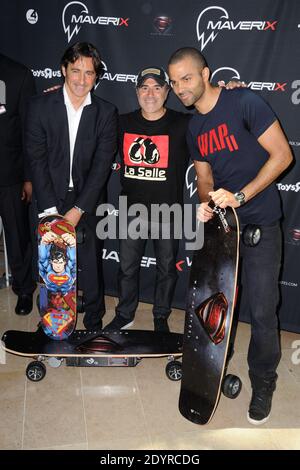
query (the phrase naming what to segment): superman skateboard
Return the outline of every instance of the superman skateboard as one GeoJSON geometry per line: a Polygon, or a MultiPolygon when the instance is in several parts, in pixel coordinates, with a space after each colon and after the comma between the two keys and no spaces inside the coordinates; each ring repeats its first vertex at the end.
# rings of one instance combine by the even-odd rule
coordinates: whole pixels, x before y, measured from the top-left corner
{"type": "Polygon", "coordinates": [[[76,279],[77,275],[76,264],[76,234],[74,226],[59,215],[53,215],[41,219],[38,228],[38,257],[39,279],[40,288],[39,291],[39,310],[41,318],[41,327],[46,335],[55,340],[62,340],[67,339],[74,330],[76,325],[76,279]]]}
{"type": "Polygon", "coordinates": [[[189,420],[198,424],[205,424],[210,421],[216,409],[222,388],[225,395],[233,399],[239,394],[241,387],[241,382],[238,377],[230,375],[225,377],[233,316],[238,268],[239,228],[238,219],[233,208],[220,209],[211,203],[214,213],[213,218],[204,224],[204,244],[202,249],[194,252],[190,276],[184,334],[181,388],[179,402],[179,408],[182,415],[189,420]]]}
{"type": "Polygon", "coordinates": [[[142,330],[124,330],[104,333],[82,330],[76,330],[67,340],[55,341],[44,334],[40,328],[35,332],[25,332],[12,330],[5,332],[2,338],[3,349],[8,352],[17,355],[36,359],[27,366],[26,375],[31,381],[38,381],[43,379],[47,371],[44,364],[46,360],[51,367],[59,367],[64,359],[67,366],[99,367],[104,366],[136,366],[142,358],[167,356],[169,360],[166,369],[167,376],[172,380],[181,380],[181,362],[174,360],[182,355],[182,348],[183,334],[158,332],[142,330]]]}

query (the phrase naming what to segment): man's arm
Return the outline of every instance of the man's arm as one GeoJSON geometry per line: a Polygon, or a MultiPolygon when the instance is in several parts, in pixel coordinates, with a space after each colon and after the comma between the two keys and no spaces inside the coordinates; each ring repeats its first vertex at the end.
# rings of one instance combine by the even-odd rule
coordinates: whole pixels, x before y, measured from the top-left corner
{"type": "MultiPolygon", "coordinates": [[[[111,106],[107,114],[105,121],[102,125],[102,129],[99,133],[97,146],[91,167],[90,166],[88,177],[86,178],[84,186],[73,205],[89,213],[94,213],[98,201],[102,192],[105,188],[109,175],[111,171],[111,167],[117,147],[117,114],[115,106],[111,106]]],[[[76,208],[74,211],[78,212],[76,208]]]]}
{"type": "MultiPolygon", "coordinates": [[[[293,159],[290,148],[278,121],[276,120],[258,139],[259,144],[269,153],[269,158],[252,181],[250,181],[247,185],[239,190],[245,194],[245,202],[247,202],[275,181],[285,169],[289,166],[293,159]]],[[[208,192],[215,204],[223,208],[228,206],[236,208],[239,207],[239,202],[235,199],[234,194],[222,188],[215,191],[208,192]]]]}
{"type": "MultiPolygon", "coordinates": [[[[34,79],[32,74],[30,70],[26,70],[24,75],[24,79],[20,90],[19,97],[19,106],[18,110],[21,121],[22,129],[22,135],[24,131],[26,110],[28,105],[29,100],[32,96],[36,94],[36,88],[34,79]]],[[[22,153],[23,159],[24,177],[24,181],[22,193],[22,200],[26,200],[26,202],[30,202],[32,195],[32,188],[29,163],[26,158],[26,154],[24,149],[22,153]]],[[[23,150],[24,148],[24,134],[23,136],[23,150]]]]}
{"type": "Polygon", "coordinates": [[[210,199],[209,193],[213,191],[214,187],[214,183],[213,176],[210,164],[207,162],[200,162],[194,160],[194,165],[197,177],[197,187],[199,198],[201,203],[197,213],[197,217],[200,221],[205,222],[212,218],[213,213],[212,209],[208,206],[208,202],[210,199]]]}
{"type": "Polygon", "coordinates": [[[39,211],[43,211],[48,208],[57,207],[57,201],[53,186],[51,181],[48,162],[47,137],[46,132],[41,123],[40,117],[43,112],[42,105],[40,99],[34,98],[29,103],[25,126],[25,143],[26,157],[29,161],[31,174],[35,192],[37,199],[39,211]]]}

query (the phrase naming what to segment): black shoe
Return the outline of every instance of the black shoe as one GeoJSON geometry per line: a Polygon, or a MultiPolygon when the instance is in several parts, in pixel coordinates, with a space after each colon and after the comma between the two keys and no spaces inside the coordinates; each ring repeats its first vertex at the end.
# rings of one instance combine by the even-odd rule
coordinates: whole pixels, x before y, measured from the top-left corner
{"type": "Polygon", "coordinates": [[[167,318],[161,317],[156,317],[158,318],[154,318],[154,331],[159,332],[170,332],[168,324],[167,318]]]}
{"type": "Polygon", "coordinates": [[[90,312],[86,312],[83,321],[83,323],[86,329],[90,331],[91,330],[101,330],[102,328],[102,319],[99,314],[99,313],[90,312]]]}
{"type": "Polygon", "coordinates": [[[15,313],[18,315],[27,315],[32,311],[33,305],[32,294],[22,294],[18,296],[18,300],[15,309],[15,313]]]}
{"type": "Polygon", "coordinates": [[[112,321],[104,327],[104,331],[118,331],[122,329],[126,329],[133,325],[133,320],[127,319],[123,317],[120,315],[116,315],[112,321]]]}
{"type": "Polygon", "coordinates": [[[264,380],[258,385],[252,385],[253,390],[250,404],[247,416],[248,421],[253,425],[257,425],[264,424],[269,418],[271,411],[273,393],[276,387],[276,380],[264,380]]]}

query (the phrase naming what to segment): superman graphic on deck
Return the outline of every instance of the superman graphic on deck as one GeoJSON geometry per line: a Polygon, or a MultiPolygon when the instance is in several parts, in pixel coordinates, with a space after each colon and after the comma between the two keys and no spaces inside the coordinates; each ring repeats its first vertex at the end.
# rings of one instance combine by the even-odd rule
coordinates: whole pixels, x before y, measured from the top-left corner
{"type": "Polygon", "coordinates": [[[66,339],[74,330],[76,322],[76,245],[75,230],[73,226],[59,216],[52,220],[42,221],[39,226],[39,264],[40,286],[39,307],[41,318],[41,325],[45,333],[52,338],[58,340],[66,339]]]}
{"type": "Polygon", "coordinates": [[[72,244],[74,238],[74,245],[65,247],[59,244],[48,242],[42,239],[51,236],[51,232],[49,232],[43,236],[39,247],[39,269],[40,275],[43,279],[47,288],[50,292],[57,293],[59,292],[63,295],[69,291],[74,283],[76,271],[76,266],[75,239],[71,234],[68,241],[72,244]]]}

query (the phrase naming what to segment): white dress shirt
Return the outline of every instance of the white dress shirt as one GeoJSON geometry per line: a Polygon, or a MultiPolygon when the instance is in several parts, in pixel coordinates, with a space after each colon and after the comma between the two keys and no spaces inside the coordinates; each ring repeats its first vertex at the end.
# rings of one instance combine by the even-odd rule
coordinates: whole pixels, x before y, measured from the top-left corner
{"type": "Polygon", "coordinates": [[[84,107],[91,104],[91,96],[89,92],[84,101],[80,107],[76,110],[73,106],[68,95],[65,85],[64,84],[63,90],[65,106],[67,111],[69,132],[70,150],[70,170],[69,187],[71,188],[73,187],[72,170],[73,159],[75,143],[79,125],[82,113],[84,107]]]}

